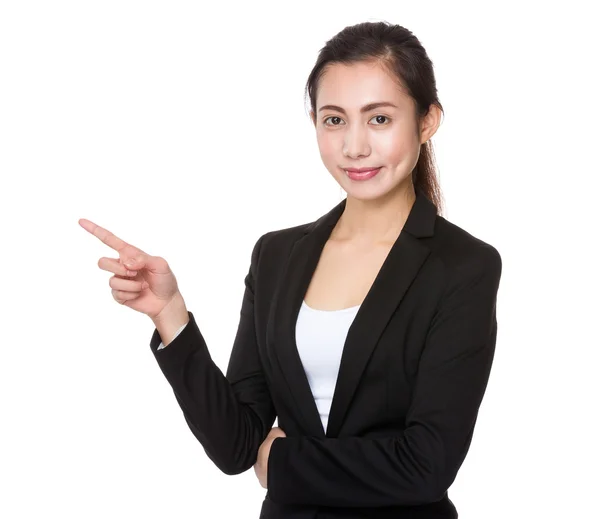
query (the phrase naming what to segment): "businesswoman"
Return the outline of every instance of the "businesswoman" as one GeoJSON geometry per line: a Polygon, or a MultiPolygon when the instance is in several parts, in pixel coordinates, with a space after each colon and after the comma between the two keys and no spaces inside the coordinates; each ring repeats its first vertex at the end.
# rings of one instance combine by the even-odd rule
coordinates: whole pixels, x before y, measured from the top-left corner
{"type": "Polygon", "coordinates": [[[496,297],[501,274],[501,257],[496,249],[440,216],[440,198],[430,140],[440,124],[442,108],[438,99],[432,64],[417,38],[405,28],[381,22],[347,27],[324,45],[307,83],[311,115],[323,164],[348,196],[316,221],[262,234],[252,250],[237,332],[225,376],[215,364],[192,312],[188,310],[167,260],[146,253],[85,219],[79,223],[119,253],[119,258],[100,258],[99,267],[115,274],[108,280],[115,301],[150,316],[155,326],[149,346],[173,391],[188,425],[210,459],[226,474],[239,474],[253,467],[266,492],[260,518],[457,518],[457,512],[447,492],[467,454],[490,373],[496,342],[496,297]]]}

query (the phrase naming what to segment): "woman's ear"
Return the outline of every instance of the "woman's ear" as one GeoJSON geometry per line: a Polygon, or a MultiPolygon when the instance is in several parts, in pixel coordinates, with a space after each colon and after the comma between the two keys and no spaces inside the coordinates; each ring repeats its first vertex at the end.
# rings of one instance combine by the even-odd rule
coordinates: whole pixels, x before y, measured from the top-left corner
{"type": "Polygon", "coordinates": [[[442,113],[438,106],[431,104],[429,108],[428,113],[422,118],[420,126],[421,144],[422,144],[429,140],[436,132],[439,127],[441,120],[441,115],[442,113]]]}
{"type": "Polygon", "coordinates": [[[316,126],[316,118],[314,113],[311,109],[310,112],[310,116],[314,126],[316,126]]]}

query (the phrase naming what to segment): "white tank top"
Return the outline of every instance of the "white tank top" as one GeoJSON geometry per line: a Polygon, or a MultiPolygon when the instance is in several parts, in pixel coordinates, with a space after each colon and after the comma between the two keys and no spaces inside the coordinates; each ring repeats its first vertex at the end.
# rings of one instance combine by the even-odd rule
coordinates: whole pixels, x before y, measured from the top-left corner
{"type": "Polygon", "coordinates": [[[296,324],[296,342],[299,354],[325,431],[326,431],[330,409],[339,369],[343,348],[349,328],[361,305],[333,311],[312,309],[303,300],[296,324]]]}

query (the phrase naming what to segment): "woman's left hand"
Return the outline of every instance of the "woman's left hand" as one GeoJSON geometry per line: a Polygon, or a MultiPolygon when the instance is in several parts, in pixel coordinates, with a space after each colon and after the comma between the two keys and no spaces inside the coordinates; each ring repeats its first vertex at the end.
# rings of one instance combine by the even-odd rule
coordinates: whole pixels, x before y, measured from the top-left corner
{"type": "Polygon", "coordinates": [[[286,437],[285,431],[278,427],[273,427],[261,445],[258,452],[257,460],[254,466],[254,470],[262,487],[267,489],[267,474],[268,462],[271,446],[275,438],[282,437],[286,437]]]}

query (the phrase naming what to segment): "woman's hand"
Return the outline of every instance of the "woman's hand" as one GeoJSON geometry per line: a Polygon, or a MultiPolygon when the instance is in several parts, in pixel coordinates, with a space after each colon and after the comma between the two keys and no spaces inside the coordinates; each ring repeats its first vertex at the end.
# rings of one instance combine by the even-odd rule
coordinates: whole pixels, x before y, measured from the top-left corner
{"type": "Polygon", "coordinates": [[[259,449],[257,460],[254,466],[254,470],[262,487],[267,489],[267,476],[268,460],[271,446],[275,438],[282,437],[286,437],[285,432],[279,426],[271,429],[268,435],[261,445],[259,449]]]}
{"type": "Polygon", "coordinates": [[[79,224],[86,230],[98,238],[104,243],[119,253],[119,258],[102,257],[98,262],[99,268],[116,274],[109,279],[109,285],[112,289],[112,296],[119,303],[147,315],[154,320],[168,304],[180,296],[176,279],[166,260],[160,257],[147,254],[140,249],[120,239],[107,230],[85,219],[80,219],[79,224]]]}

